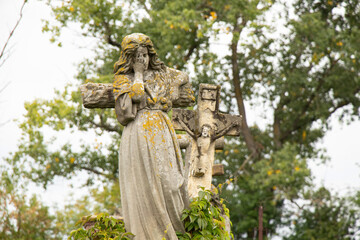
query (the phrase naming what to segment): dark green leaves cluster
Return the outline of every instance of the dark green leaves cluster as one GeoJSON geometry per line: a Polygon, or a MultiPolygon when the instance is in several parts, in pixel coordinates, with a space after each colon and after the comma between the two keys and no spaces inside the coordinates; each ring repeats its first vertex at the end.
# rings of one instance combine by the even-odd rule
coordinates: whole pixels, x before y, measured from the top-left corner
{"type": "Polygon", "coordinates": [[[108,215],[107,213],[100,213],[93,216],[89,216],[85,217],[77,223],[82,226],[76,230],[73,230],[67,240],[85,240],[92,239],[97,240],[95,239],[110,240],[130,240],[133,234],[126,232],[123,221],[108,215]],[[88,224],[91,224],[86,231],[83,227],[88,224]]]}
{"type": "Polygon", "coordinates": [[[297,213],[293,212],[294,216],[298,215],[299,217],[293,219],[291,226],[291,235],[285,238],[286,240],[307,239],[317,239],[321,240],[332,239],[355,239],[355,236],[359,236],[359,224],[360,212],[359,205],[354,205],[354,201],[350,201],[348,199],[331,194],[326,188],[319,188],[321,189],[307,191],[304,196],[305,203],[297,213]]]}
{"type": "MultiPolygon", "coordinates": [[[[215,194],[207,190],[199,192],[199,197],[193,199],[190,205],[189,209],[184,209],[182,216],[182,220],[184,224],[186,233],[177,233],[179,240],[197,240],[220,239],[230,239],[229,231],[227,233],[225,217],[229,217],[229,212],[222,200],[216,200],[215,194]]],[[[229,228],[231,223],[229,221],[229,228]]]]}
{"type": "Polygon", "coordinates": [[[252,163],[245,168],[241,168],[246,158],[241,147],[236,144],[229,144],[226,147],[223,152],[218,154],[218,159],[222,159],[222,163],[227,164],[225,168],[226,174],[222,177],[217,177],[215,182],[221,190],[221,197],[227,200],[230,213],[231,220],[233,224],[232,230],[236,238],[241,238],[245,236],[252,236],[258,225],[258,210],[261,205],[264,210],[263,216],[264,220],[264,228],[269,232],[276,232],[276,228],[282,224],[282,212],[285,207],[285,203],[286,199],[291,201],[302,197],[299,190],[310,186],[310,171],[307,166],[305,159],[302,159],[297,156],[296,146],[287,145],[282,149],[265,158],[252,163]],[[239,156],[242,156],[239,162],[239,156]]]}

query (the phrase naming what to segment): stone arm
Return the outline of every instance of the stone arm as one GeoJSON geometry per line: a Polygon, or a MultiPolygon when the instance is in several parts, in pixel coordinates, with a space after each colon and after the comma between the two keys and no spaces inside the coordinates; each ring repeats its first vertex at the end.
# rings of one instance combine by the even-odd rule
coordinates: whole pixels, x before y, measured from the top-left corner
{"type": "Polygon", "coordinates": [[[134,103],[131,98],[129,93],[124,93],[117,98],[115,102],[115,111],[118,122],[124,126],[125,126],[130,122],[135,119],[137,111],[137,104],[134,103]]]}
{"type": "Polygon", "coordinates": [[[190,130],[189,126],[181,119],[177,116],[175,116],[174,119],[176,121],[178,121],[181,126],[186,132],[190,136],[195,140],[199,137],[194,133],[194,132],[190,130]]]}
{"type": "Polygon", "coordinates": [[[240,123],[236,121],[234,122],[233,122],[228,126],[219,131],[217,131],[213,137],[211,139],[212,141],[216,141],[215,140],[224,136],[234,127],[240,125],[240,123]]]}

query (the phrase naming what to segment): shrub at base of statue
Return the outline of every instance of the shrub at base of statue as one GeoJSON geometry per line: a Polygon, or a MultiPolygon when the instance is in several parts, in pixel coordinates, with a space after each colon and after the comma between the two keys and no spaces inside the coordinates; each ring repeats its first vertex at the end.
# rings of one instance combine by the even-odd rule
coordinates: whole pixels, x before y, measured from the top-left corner
{"type": "Polygon", "coordinates": [[[112,216],[106,213],[100,213],[96,215],[91,215],[83,218],[76,224],[81,226],[76,230],[71,231],[70,235],[67,240],[85,240],[89,239],[96,240],[129,240],[133,239],[134,234],[126,232],[123,220],[112,216]]]}
{"type": "Polygon", "coordinates": [[[186,233],[177,233],[179,240],[221,239],[224,240],[230,239],[229,233],[226,228],[226,223],[225,216],[229,217],[229,211],[223,202],[223,199],[219,199],[216,188],[214,188],[215,193],[208,190],[204,190],[199,192],[199,197],[193,198],[189,208],[184,210],[182,216],[182,220],[184,224],[186,233]]]}
{"type": "MultiPolygon", "coordinates": [[[[199,197],[194,198],[190,204],[189,209],[185,209],[182,214],[182,220],[186,233],[177,233],[178,240],[192,240],[205,239],[209,240],[214,239],[221,239],[223,240],[230,239],[229,233],[226,228],[225,216],[229,217],[229,211],[223,202],[223,199],[219,199],[215,187],[212,192],[208,190],[202,191],[199,192],[199,197]]],[[[112,239],[117,240],[126,240],[133,239],[133,234],[126,231],[122,219],[112,217],[105,213],[101,213],[99,214],[85,217],[77,223],[82,227],[71,232],[68,240],[76,240],[95,239],[108,240],[112,239]]],[[[162,240],[166,240],[164,237],[162,240]]]]}

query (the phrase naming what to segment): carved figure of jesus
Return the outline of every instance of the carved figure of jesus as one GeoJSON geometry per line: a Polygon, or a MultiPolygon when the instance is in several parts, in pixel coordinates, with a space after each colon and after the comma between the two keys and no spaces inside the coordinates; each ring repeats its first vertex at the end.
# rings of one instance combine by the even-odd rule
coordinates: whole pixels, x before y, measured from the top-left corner
{"type": "Polygon", "coordinates": [[[119,60],[115,63],[114,70],[115,74],[113,84],[115,100],[115,109],[118,121],[124,126],[120,145],[119,158],[119,176],[121,195],[122,213],[127,231],[132,232],[137,240],[158,240],[164,238],[173,240],[177,239],[176,231],[184,232],[181,217],[182,212],[188,203],[187,186],[185,186],[185,179],[181,154],[174,129],[167,113],[172,108],[172,103],[179,98],[179,87],[188,83],[188,77],[185,73],[166,67],[159,59],[149,37],[139,32],[125,37],[122,42],[122,49],[119,60]]]}

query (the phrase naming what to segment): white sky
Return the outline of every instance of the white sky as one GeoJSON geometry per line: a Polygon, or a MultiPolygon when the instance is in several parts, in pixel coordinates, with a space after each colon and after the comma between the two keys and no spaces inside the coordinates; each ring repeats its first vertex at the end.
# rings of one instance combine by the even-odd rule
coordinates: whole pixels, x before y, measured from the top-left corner
{"type": "MultiPolygon", "coordinates": [[[[46,99],[51,99],[55,89],[62,90],[67,83],[74,82],[73,77],[77,73],[76,63],[80,62],[86,56],[91,56],[92,52],[88,48],[89,42],[76,36],[74,32],[68,31],[64,32],[62,39],[64,39],[62,49],[50,43],[49,36],[41,32],[42,25],[41,19],[51,19],[49,8],[39,1],[29,1],[25,7],[23,19],[10,43],[12,52],[10,57],[0,69],[0,90],[7,82],[11,83],[0,95],[0,123],[12,120],[0,128],[0,159],[7,157],[8,153],[16,150],[17,142],[21,133],[13,119],[21,119],[25,112],[24,101],[31,101],[37,98],[46,99]]],[[[331,160],[327,165],[318,166],[314,164],[310,164],[317,184],[321,184],[342,194],[347,193],[349,188],[353,190],[360,188],[359,162],[360,158],[360,120],[349,125],[339,124],[335,118],[332,122],[333,130],[328,132],[321,145],[327,149],[331,160]]],[[[22,0],[0,0],[0,46],[2,47],[10,31],[17,21],[22,0]]],[[[54,185],[45,192],[40,188],[32,188],[32,191],[40,193],[49,205],[61,204],[70,190],[63,179],[57,179],[54,185]]],[[[262,109],[251,109],[248,105],[249,122],[259,121],[262,109]]]]}

